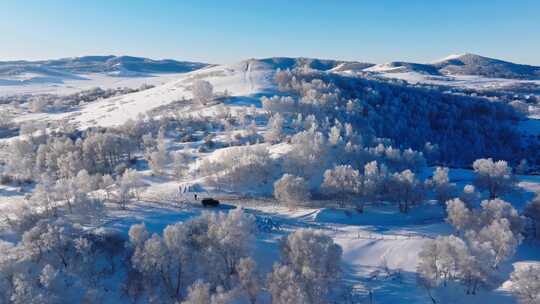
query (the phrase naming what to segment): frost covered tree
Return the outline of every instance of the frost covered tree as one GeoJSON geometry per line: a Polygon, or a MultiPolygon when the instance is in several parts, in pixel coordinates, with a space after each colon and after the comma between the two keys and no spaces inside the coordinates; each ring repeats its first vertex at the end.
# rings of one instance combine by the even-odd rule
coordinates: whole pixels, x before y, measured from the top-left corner
{"type": "Polygon", "coordinates": [[[273,96],[269,98],[264,96],[261,99],[261,103],[263,108],[270,113],[274,114],[275,113],[293,113],[297,112],[298,108],[298,103],[292,97],[288,96],[273,96]]]}
{"type": "Polygon", "coordinates": [[[432,178],[430,181],[430,185],[433,189],[435,193],[435,197],[440,204],[445,204],[445,202],[454,197],[455,188],[455,184],[450,183],[448,175],[449,169],[445,167],[436,167],[432,178]]]}
{"type": "Polygon", "coordinates": [[[474,216],[471,210],[467,208],[466,204],[462,201],[457,198],[447,202],[447,221],[455,228],[458,233],[463,234],[466,230],[474,227],[474,216]]]}
{"type": "Polygon", "coordinates": [[[512,272],[510,277],[511,287],[510,286],[511,291],[518,299],[520,303],[525,304],[535,304],[540,302],[540,266],[534,266],[531,265],[527,266],[518,268],[512,272]]]}
{"type": "Polygon", "coordinates": [[[274,143],[278,143],[282,140],[284,135],[283,132],[284,118],[278,113],[273,115],[269,118],[267,125],[267,131],[264,135],[264,138],[266,142],[274,143]]]}
{"type": "MultiPolygon", "coordinates": [[[[339,201],[341,205],[345,205],[345,201],[349,200],[353,197],[357,196],[361,193],[362,181],[361,176],[358,170],[353,169],[350,165],[339,165],[341,166],[336,166],[332,169],[326,170],[324,174],[324,180],[321,186],[321,190],[325,192],[326,195],[334,197],[339,201]]],[[[358,204],[357,208],[361,213],[363,210],[363,204],[358,204]]]]}
{"type": "Polygon", "coordinates": [[[125,207],[129,200],[134,197],[140,200],[140,188],[144,186],[145,184],[140,174],[136,170],[132,169],[127,169],[120,178],[117,179],[118,189],[118,201],[123,209],[125,207]]]}
{"type": "Polygon", "coordinates": [[[457,198],[447,202],[447,221],[454,226],[456,230],[462,237],[461,239],[455,236],[445,237],[440,237],[435,240],[427,242],[419,256],[420,260],[419,264],[420,282],[428,289],[439,286],[442,282],[455,281],[465,285],[467,294],[475,294],[479,287],[493,287],[497,285],[496,279],[499,265],[508,260],[515,254],[517,247],[522,239],[523,219],[510,204],[499,199],[482,201],[481,208],[469,209],[464,202],[457,198]],[[442,259],[449,259],[452,263],[452,276],[445,275],[446,271],[438,269],[442,259]],[[456,247],[448,246],[450,240],[456,247]],[[455,245],[459,243],[459,251],[455,245]]]}
{"type": "Polygon", "coordinates": [[[330,128],[330,131],[328,135],[328,140],[330,145],[334,147],[337,147],[343,144],[343,138],[341,135],[341,124],[337,124],[330,128]]]}
{"type": "Polygon", "coordinates": [[[484,227],[490,225],[494,221],[500,219],[506,219],[513,234],[517,236],[523,232],[524,224],[524,217],[520,215],[516,209],[509,203],[503,200],[499,199],[492,200],[486,200],[482,201],[481,205],[481,209],[479,213],[476,217],[479,222],[478,227],[484,227]]]}
{"type": "Polygon", "coordinates": [[[403,213],[407,213],[412,205],[419,203],[423,200],[424,196],[424,188],[422,183],[417,179],[415,175],[412,171],[407,169],[401,172],[397,172],[392,175],[389,182],[390,194],[389,194],[392,200],[398,203],[399,210],[403,213]]]}
{"type": "Polygon", "coordinates": [[[475,183],[477,187],[488,191],[490,199],[493,199],[510,191],[513,187],[515,183],[515,179],[512,173],[512,168],[508,165],[506,161],[494,161],[490,158],[486,159],[477,159],[473,164],[473,168],[476,174],[475,183]]]}
{"type": "Polygon", "coordinates": [[[489,286],[492,282],[494,269],[483,258],[491,253],[489,250],[475,251],[471,249],[469,243],[455,236],[440,236],[433,240],[426,241],[423,246],[419,254],[419,260],[417,268],[420,283],[426,288],[434,303],[436,303],[436,301],[431,293],[431,289],[441,286],[445,286],[450,282],[457,282],[462,284],[465,288],[466,294],[475,294],[480,286],[489,286]]]}
{"type": "Polygon", "coordinates": [[[178,178],[185,175],[189,168],[189,164],[191,159],[191,156],[189,152],[185,150],[181,151],[178,151],[172,155],[173,169],[175,174],[178,178]]]}
{"type": "Polygon", "coordinates": [[[325,303],[331,285],[336,283],[341,274],[340,264],[342,252],[342,248],[338,245],[328,236],[319,231],[308,229],[299,229],[285,238],[282,243],[281,253],[282,257],[281,262],[284,266],[290,267],[296,276],[309,303],[325,303]]]}
{"type": "Polygon", "coordinates": [[[136,224],[131,226],[128,232],[129,239],[132,244],[136,247],[143,245],[145,241],[149,239],[150,235],[144,224],[136,224]]]}
{"type": "Polygon", "coordinates": [[[102,177],[101,188],[104,192],[105,191],[107,201],[108,200],[110,200],[110,195],[112,190],[111,188],[115,185],[115,181],[113,177],[111,175],[107,174],[102,177]]]}
{"type": "Polygon", "coordinates": [[[274,196],[277,200],[286,204],[289,206],[295,206],[310,199],[310,194],[309,187],[306,181],[301,177],[294,176],[290,174],[284,174],[281,178],[274,183],[274,196]]]}
{"type": "Polygon", "coordinates": [[[214,99],[213,87],[210,82],[203,80],[197,80],[193,82],[192,91],[194,100],[202,104],[203,105],[205,105],[214,99]]]}
{"type": "Polygon", "coordinates": [[[489,225],[483,228],[478,232],[471,230],[467,231],[465,236],[474,255],[482,257],[482,261],[495,270],[499,265],[499,264],[514,255],[520,241],[519,236],[515,236],[510,229],[510,225],[506,219],[499,219],[494,221],[489,225]]]}
{"type": "Polygon", "coordinates": [[[380,164],[376,161],[371,161],[364,166],[363,184],[363,188],[362,195],[368,200],[376,201],[382,193],[387,183],[388,174],[386,166],[384,164],[380,164]]]}
{"type": "Polygon", "coordinates": [[[257,271],[256,267],[257,265],[253,259],[248,257],[249,258],[241,258],[236,266],[236,270],[238,278],[239,284],[241,288],[247,296],[251,304],[255,304],[257,301],[257,297],[261,290],[261,280],[257,271]]]}
{"type": "Polygon", "coordinates": [[[462,268],[468,261],[470,257],[466,243],[460,238],[453,236],[440,236],[435,239],[427,241],[423,244],[422,248],[418,256],[419,260],[417,267],[417,271],[421,279],[421,283],[428,289],[434,288],[440,285],[445,285],[451,281],[460,279],[462,268]]]}
{"type": "Polygon", "coordinates": [[[478,202],[480,198],[480,194],[476,191],[475,187],[472,185],[466,184],[468,185],[465,185],[462,192],[459,196],[459,197],[463,203],[464,202],[467,207],[472,208],[478,202]]]}
{"type": "Polygon", "coordinates": [[[272,272],[268,275],[267,282],[267,287],[272,299],[272,303],[279,304],[309,304],[308,298],[300,281],[298,276],[292,268],[288,266],[275,263],[272,272]]]}
{"type": "Polygon", "coordinates": [[[149,165],[153,173],[157,175],[162,175],[168,162],[170,161],[170,157],[164,137],[161,132],[159,137],[158,137],[156,149],[154,150],[147,150],[147,155],[146,157],[149,165]]]}
{"type": "Polygon", "coordinates": [[[485,227],[490,225],[495,221],[503,219],[507,221],[513,234],[517,237],[523,232],[524,224],[524,219],[511,204],[500,199],[488,200],[484,200],[481,204],[481,208],[474,209],[470,209],[459,199],[455,199],[447,202],[447,212],[448,214],[447,221],[455,227],[458,232],[462,233],[468,230],[473,230],[478,231],[485,227]]]}
{"type": "Polygon", "coordinates": [[[524,212],[524,215],[530,219],[532,226],[531,228],[532,232],[534,238],[539,238],[540,236],[540,194],[537,193],[534,199],[526,205],[524,212]]]}
{"type": "Polygon", "coordinates": [[[319,178],[327,167],[327,158],[329,154],[329,147],[325,135],[312,127],[307,131],[303,131],[296,134],[291,138],[291,144],[292,148],[290,152],[286,155],[284,163],[287,172],[304,178],[309,181],[313,179],[319,178]]]}
{"type": "Polygon", "coordinates": [[[210,239],[210,243],[213,247],[212,251],[216,253],[215,259],[212,264],[214,271],[220,281],[222,281],[222,285],[226,285],[227,275],[235,273],[236,267],[241,258],[248,256],[251,252],[253,248],[254,236],[256,229],[254,216],[245,213],[243,209],[239,208],[226,214],[208,214],[207,218],[209,222],[208,235],[210,239]]]}
{"type": "Polygon", "coordinates": [[[3,110],[1,111],[0,112],[0,132],[2,128],[3,129],[7,129],[11,127],[12,123],[12,117],[9,113],[8,111],[3,110]]]}
{"type": "Polygon", "coordinates": [[[34,97],[33,100],[30,101],[29,106],[30,111],[34,113],[42,112],[46,112],[48,109],[48,103],[46,99],[38,97],[34,97]]]}
{"type": "Polygon", "coordinates": [[[197,281],[189,287],[187,297],[185,301],[181,302],[181,304],[211,304],[210,284],[201,281],[197,281]]]}

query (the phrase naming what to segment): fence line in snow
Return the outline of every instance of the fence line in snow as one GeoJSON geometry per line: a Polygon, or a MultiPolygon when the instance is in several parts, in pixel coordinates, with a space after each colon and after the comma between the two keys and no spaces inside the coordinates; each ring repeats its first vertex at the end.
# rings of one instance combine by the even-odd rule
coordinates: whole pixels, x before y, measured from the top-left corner
{"type": "Polygon", "coordinates": [[[355,239],[378,240],[400,240],[423,239],[434,239],[434,237],[426,234],[413,233],[399,234],[400,233],[394,234],[384,234],[364,232],[346,232],[340,231],[336,229],[332,229],[338,237],[343,237],[351,239],[355,239]]]}

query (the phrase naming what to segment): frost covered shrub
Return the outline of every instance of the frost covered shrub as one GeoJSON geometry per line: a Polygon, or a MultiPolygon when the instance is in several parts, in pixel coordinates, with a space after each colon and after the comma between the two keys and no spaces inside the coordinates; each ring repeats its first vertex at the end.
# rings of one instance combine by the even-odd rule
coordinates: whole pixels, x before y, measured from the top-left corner
{"type": "Polygon", "coordinates": [[[197,80],[193,82],[192,90],[193,94],[194,101],[195,100],[203,105],[204,105],[210,102],[214,97],[213,88],[212,84],[207,81],[203,80],[197,80]]]}
{"type": "Polygon", "coordinates": [[[306,181],[301,177],[294,176],[289,174],[284,174],[281,178],[274,183],[274,196],[277,200],[286,204],[289,206],[294,206],[302,203],[310,199],[310,194],[309,187],[306,181]]]}
{"type": "Polygon", "coordinates": [[[261,97],[261,101],[263,109],[264,109],[270,113],[293,113],[297,112],[299,108],[297,102],[292,97],[288,96],[273,96],[269,98],[267,97],[261,97]]]}

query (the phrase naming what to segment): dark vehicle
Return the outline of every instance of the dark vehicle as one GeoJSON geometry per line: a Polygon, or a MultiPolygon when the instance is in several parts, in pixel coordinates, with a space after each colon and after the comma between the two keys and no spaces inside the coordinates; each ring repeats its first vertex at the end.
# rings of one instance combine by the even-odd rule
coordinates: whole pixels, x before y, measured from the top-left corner
{"type": "Polygon", "coordinates": [[[202,205],[205,207],[215,207],[219,205],[219,201],[215,199],[211,198],[203,198],[201,201],[202,205]]]}

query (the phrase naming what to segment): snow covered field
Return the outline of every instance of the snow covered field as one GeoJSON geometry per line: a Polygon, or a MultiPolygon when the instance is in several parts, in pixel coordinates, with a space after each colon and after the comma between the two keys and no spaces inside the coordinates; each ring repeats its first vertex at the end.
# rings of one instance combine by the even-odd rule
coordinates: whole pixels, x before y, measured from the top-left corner
{"type": "Polygon", "coordinates": [[[74,93],[96,87],[107,88],[127,87],[132,88],[137,88],[144,84],[153,85],[160,85],[176,79],[184,73],[176,73],[160,74],[144,76],[136,76],[110,75],[94,73],[95,74],[82,74],[79,79],[68,79],[55,83],[39,83],[2,85],[0,82],[0,96],[22,94],[67,94],[74,93]]]}

